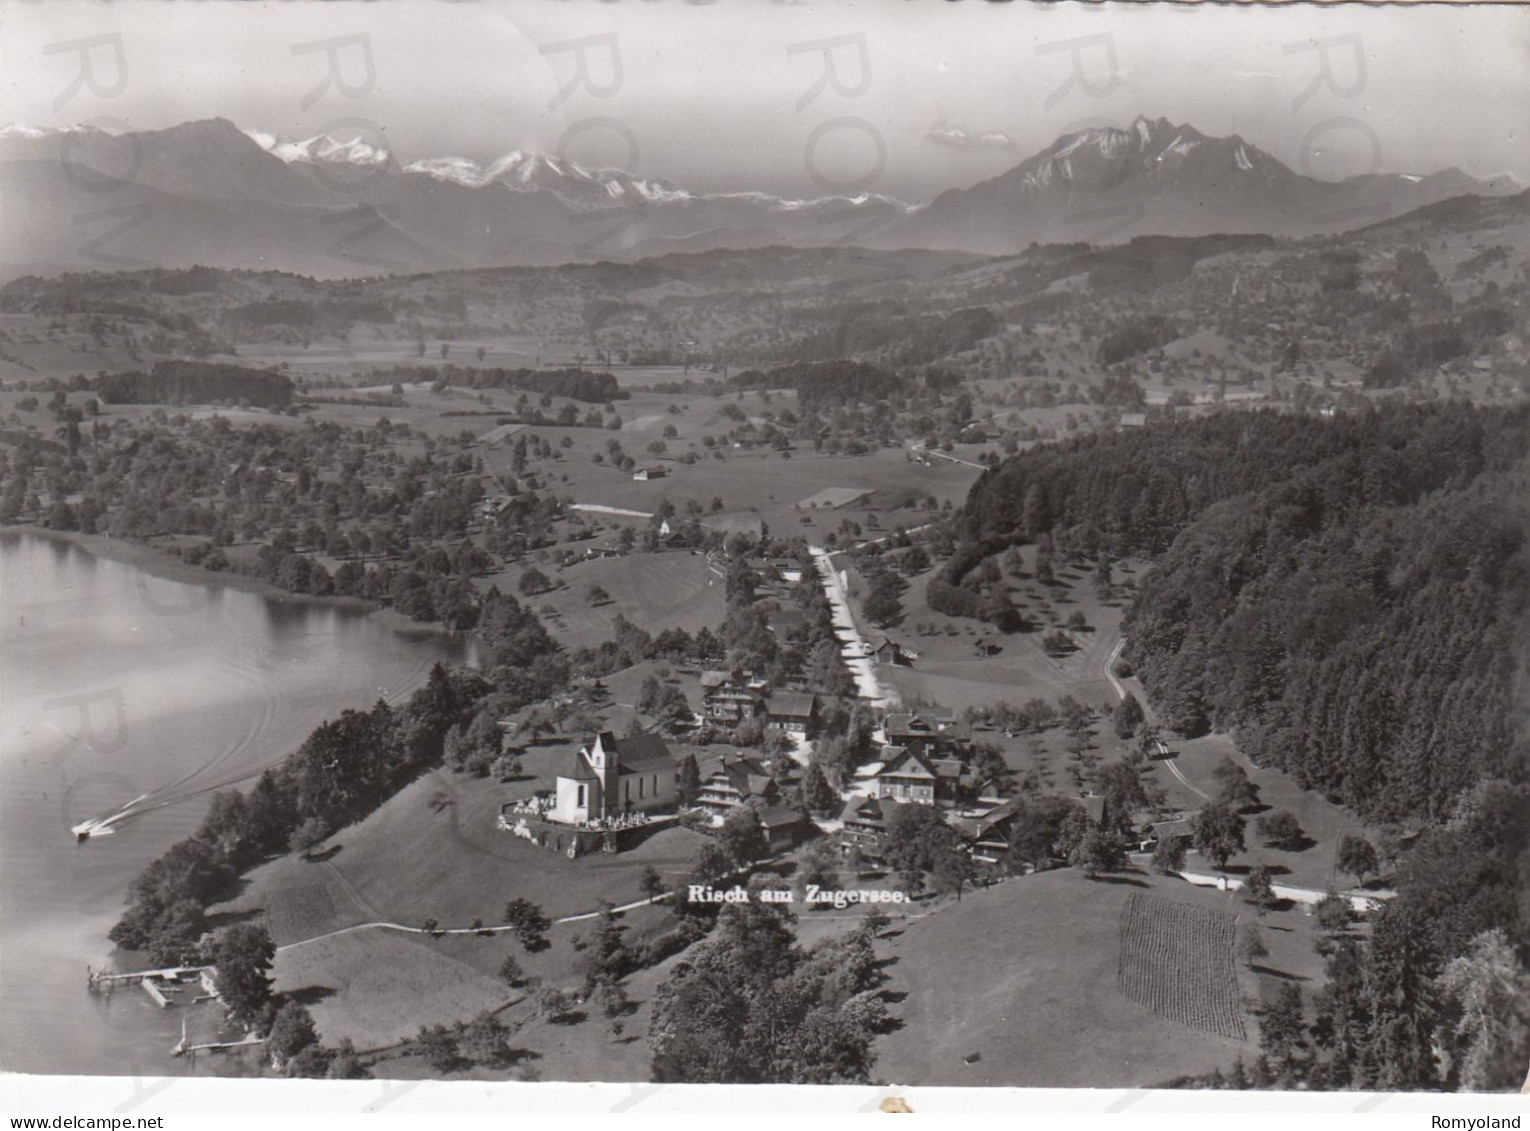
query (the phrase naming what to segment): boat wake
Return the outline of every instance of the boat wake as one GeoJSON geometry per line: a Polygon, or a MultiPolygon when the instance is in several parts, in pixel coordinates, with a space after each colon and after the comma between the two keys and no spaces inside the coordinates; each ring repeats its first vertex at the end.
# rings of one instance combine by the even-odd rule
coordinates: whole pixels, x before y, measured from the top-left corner
{"type": "Polygon", "coordinates": [[[80,840],[115,834],[115,824],[137,814],[142,803],[148,800],[150,794],[142,794],[117,811],[104,817],[90,818],[72,827],[71,831],[80,840]]]}

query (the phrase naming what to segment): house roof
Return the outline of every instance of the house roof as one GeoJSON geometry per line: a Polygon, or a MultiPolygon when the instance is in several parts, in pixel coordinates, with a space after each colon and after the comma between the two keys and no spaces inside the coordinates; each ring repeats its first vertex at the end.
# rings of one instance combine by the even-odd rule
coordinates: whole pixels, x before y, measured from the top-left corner
{"type": "Polygon", "coordinates": [[[850,797],[846,802],[841,814],[841,820],[847,823],[872,824],[882,824],[885,819],[885,813],[880,801],[875,798],[850,797]]]}
{"type": "Polygon", "coordinates": [[[1097,824],[1103,820],[1105,805],[1103,797],[1095,796],[1091,796],[1080,799],[1090,823],[1097,824]]]}
{"type": "Polygon", "coordinates": [[[928,760],[914,750],[902,748],[900,753],[892,759],[884,761],[880,776],[912,777],[934,779],[936,775],[928,760]]]}
{"type": "Polygon", "coordinates": [[[817,699],[812,693],[794,692],[782,692],[767,698],[767,712],[771,715],[806,719],[812,715],[817,699]]]}
{"type": "Polygon", "coordinates": [[[719,687],[731,680],[731,672],[719,670],[709,670],[701,672],[700,683],[703,689],[709,689],[719,687]]]}
{"type": "Polygon", "coordinates": [[[744,797],[770,796],[779,789],[762,763],[756,759],[740,757],[736,758],[725,758],[713,773],[709,781],[721,774],[733,788],[744,797]]]}
{"type": "Polygon", "coordinates": [[[804,819],[800,813],[785,806],[774,805],[761,808],[757,812],[757,816],[762,826],[768,829],[788,827],[801,823],[804,819]]]}

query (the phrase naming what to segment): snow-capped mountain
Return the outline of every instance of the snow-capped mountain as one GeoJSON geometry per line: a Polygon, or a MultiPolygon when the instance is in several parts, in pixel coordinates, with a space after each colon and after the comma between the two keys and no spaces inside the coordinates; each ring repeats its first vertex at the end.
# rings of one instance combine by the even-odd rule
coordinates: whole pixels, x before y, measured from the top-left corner
{"type": "Polygon", "coordinates": [[[403,161],[381,141],[322,135],[293,140],[214,118],[157,130],[115,134],[88,126],[48,130],[13,124],[0,129],[0,185],[8,210],[0,262],[7,274],[122,265],[273,267],[322,276],[620,259],[720,247],[860,245],[959,249],[1003,254],[1037,241],[1111,241],[1149,233],[1264,232],[1294,236],[1363,225],[1450,196],[1514,191],[1511,183],[1478,181],[1455,169],[1424,176],[1375,175],[1331,185],[1300,175],[1241,138],[1211,138],[1186,125],[1139,117],[1128,129],[1092,129],[1068,135],[994,179],[916,207],[875,194],[793,200],[753,190],[702,194],[665,181],[519,149],[489,161],[442,155],[403,161]]]}
{"type": "Polygon", "coordinates": [[[1357,227],[1457,194],[1498,195],[1516,191],[1510,180],[1479,181],[1455,169],[1427,176],[1376,174],[1331,183],[1298,173],[1241,137],[1210,137],[1190,126],[1141,116],[1125,128],[1093,128],[1066,135],[1003,174],[972,187],[945,192],[907,221],[880,234],[879,246],[935,246],[992,253],[1017,252],[1032,242],[1111,241],[1146,234],[1183,235],[1255,232],[1286,236],[1302,236],[1357,227]]]}

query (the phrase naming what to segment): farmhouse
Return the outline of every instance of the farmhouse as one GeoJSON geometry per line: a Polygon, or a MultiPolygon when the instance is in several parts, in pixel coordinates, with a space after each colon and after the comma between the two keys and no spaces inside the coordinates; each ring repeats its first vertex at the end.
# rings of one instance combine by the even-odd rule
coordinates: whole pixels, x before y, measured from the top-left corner
{"type": "Polygon", "coordinates": [[[1021,803],[1016,799],[1009,799],[984,812],[949,817],[948,821],[969,845],[975,862],[992,866],[998,865],[1008,853],[1012,840],[1014,822],[1021,803]]]}
{"type": "Polygon", "coordinates": [[[1141,412],[1126,412],[1121,414],[1119,423],[1122,428],[1139,428],[1145,426],[1147,418],[1145,413],[1141,412]]]}
{"type": "Polygon", "coordinates": [[[802,692],[779,692],[768,697],[765,701],[765,710],[768,723],[790,734],[806,734],[812,725],[817,713],[818,701],[814,694],[802,692]]]}
{"type": "Polygon", "coordinates": [[[561,823],[576,824],[639,812],[669,811],[676,807],[676,763],[663,738],[656,734],[642,734],[618,739],[610,732],[600,732],[589,746],[570,753],[556,779],[555,802],[547,818],[561,823]]]}
{"type": "Polygon", "coordinates": [[[779,796],[779,788],[767,769],[759,760],[745,757],[725,757],[717,768],[702,784],[696,802],[696,806],[721,817],[752,800],[758,799],[770,803],[776,801],[779,796]]]}
{"type": "Polygon", "coordinates": [[[907,666],[911,664],[914,657],[910,651],[890,639],[884,638],[881,643],[871,648],[871,654],[878,663],[896,666],[907,666]]]}
{"type": "Polygon", "coordinates": [[[847,850],[855,848],[868,855],[878,855],[880,848],[880,838],[886,830],[886,813],[883,802],[877,798],[851,797],[847,801],[841,815],[842,830],[840,836],[841,848],[847,850]]]}
{"type": "Polygon", "coordinates": [[[637,469],[633,473],[632,478],[636,481],[647,481],[659,479],[668,475],[667,469],[660,466],[651,466],[637,469]]]}
{"type": "Polygon", "coordinates": [[[716,725],[735,726],[745,719],[754,717],[763,709],[764,697],[760,686],[749,680],[737,677],[727,671],[704,671],[700,678],[704,704],[703,711],[705,720],[716,725]]]}
{"type": "Polygon", "coordinates": [[[772,805],[761,808],[757,814],[770,852],[774,853],[788,850],[805,841],[812,832],[812,824],[797,811],[782,805],[772,805]]]}
{"type": "Polygon", "coordinates": [[[966,730],[948,715],[930,711],[892,714],[887,717],[884,728],[888,744],[915,750],[927,757],[961,755],[966,749],[968,737],[966,730]]]}
{"type": "Polygon", "coordinates": [[[928,760],[915,750],[902,747],[893,747],[885,751],[883,765],[876,777],[877,797],[897,801],[933,805],[936,799],[936,772],[928,760]]]}
{"type": "Polygon", "coordinates": [[[1193,822],[1199,811],[1185,814],[1175,819],[1150,823],[1142,832],[1138,847],[1140,851],[1152,851],[1161,843],[1167,840],[1182,840],[1188,845],[1193,839],[1193,822]]]}

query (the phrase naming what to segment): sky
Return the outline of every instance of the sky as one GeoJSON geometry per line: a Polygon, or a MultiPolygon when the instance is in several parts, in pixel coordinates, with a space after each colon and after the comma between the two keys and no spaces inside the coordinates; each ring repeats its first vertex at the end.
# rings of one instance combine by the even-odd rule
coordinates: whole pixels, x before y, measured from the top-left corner
{"type": "Polygon", "coordinates": [[[299,139],[323,132],[385,144],[404,162],[445,155],[486,161],[514,149],[534,149],[707,191],[765,191],[795,197],[870,190],[914,202],[997,175],[1072,130],[1163,117],[1213,135],[1237,134],[1300,171],[1329,179],[1374,170],[1423,174],[1454,165],[1481,177],[1506,172],[1530,184],[1530,11],[1511,6],[1233,6],[839,2],[579,0],[313,2],[0,0],[0,124],[160,128],[196,118],[225,117],[248,129],[299,139]]]}

